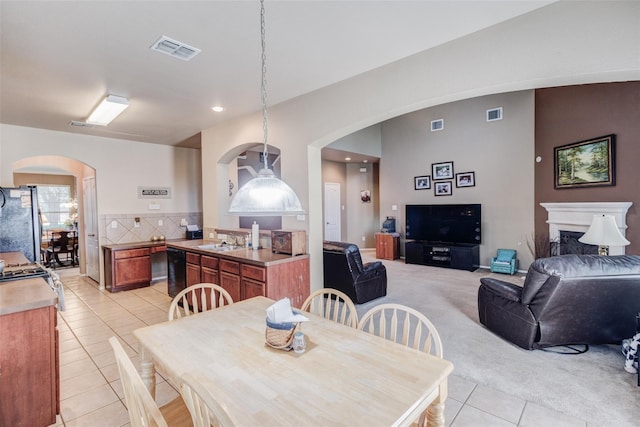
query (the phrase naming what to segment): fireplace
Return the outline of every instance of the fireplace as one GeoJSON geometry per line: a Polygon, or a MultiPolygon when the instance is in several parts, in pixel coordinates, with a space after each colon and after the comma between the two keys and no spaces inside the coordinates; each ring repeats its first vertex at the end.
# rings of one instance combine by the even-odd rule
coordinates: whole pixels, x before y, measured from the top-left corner
{"type": "Polygon", "coordinates": [[[571,231],[559,230],[559,240],[550,242],[550,255],[552,256],[568,254],[575,254],[579,255],[584,254],[598,254],[598,245],[590,245],[579,242],[578,239],[585,233],[571,231]]]}
{"type": "MultiPolygon", "coordinates": [[[[574,203],[540,203],[548,211],[549,237],[553,252],[554,246],[559,246],[560,254],[568,252],[562,252],[562,240],[565,239],[568,243],[569,235],[565,233],[574,232],[578,235],[575,239],[579,238],[589,228],[594,214],[602,214],[613,215],[617,225],[622,235],[625,236],[627,228],[626,219],[627,212],[632,202],[578,202],[574,203]],[[567,237],[561,237],[561,231],[564,232],[567,237]]],[[[610,255],[621,255],[625,254],[625,246],[610,246],[609,251],[610,255]]],[[[584,250],[576,246],[572,249],[579,250],[584,250]]]]}

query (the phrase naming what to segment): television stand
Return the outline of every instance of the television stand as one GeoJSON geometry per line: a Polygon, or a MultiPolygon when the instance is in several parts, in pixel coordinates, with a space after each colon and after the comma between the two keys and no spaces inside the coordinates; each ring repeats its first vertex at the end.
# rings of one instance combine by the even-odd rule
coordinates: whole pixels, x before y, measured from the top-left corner
{"type": "Polygon", "coordinates": [[[457,269],[461,270],[474,271],[479,268],[479,245],[475,244],[456,244],[433,242],[409,241],[405,243],[405,263],[434,266],[457,269]]]}

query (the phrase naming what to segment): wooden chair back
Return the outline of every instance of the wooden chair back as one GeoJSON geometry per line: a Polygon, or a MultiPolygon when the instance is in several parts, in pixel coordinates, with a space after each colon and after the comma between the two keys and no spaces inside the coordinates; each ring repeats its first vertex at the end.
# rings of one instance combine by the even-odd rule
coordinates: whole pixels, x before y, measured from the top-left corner
{"type": "Polygon", "coordinates": [[[147,427],[153,425],[160,427],[167,427],[167,423],[155,401],[144,384],[139,374],[120,343],[115,337],[110,337],[109,342],[114,352],[124,392],[126,405],[128,410],[130,421],[132,427],[147,427]]]}
{"type": "Polygon", "coordinates": [[[180,392],[191,414],[192,420],[194,427],[233,427],[235,424],[230,417],[225,409],[204,386],[189,374],[185,374],[181,379],[180,392]]]}
{"type": "Polygon", "coordinates": [[[358,315],[354,304],[350,298],[345,294],[338,290],[330,288],[324,288],[314,292],[306,299],[300,310],[316,314],[326,318],[350,327],[357,328],[358,324],[358,315]]]}
{"type": "Polygon", "coordinates": [[[441,339],[434,325],[425,315],[412,308],[397,304],[382,304],[372,308],[362,316],[359,322],[359,329],[412,348],[417,349],[441,358],[443,357],[443,351],[441,339]]]}
{"type": "Polygon", "coordinates": [[[174,297],[169,309],[168,317],[170,322],[175,318],[179,318],[206,311],[226,305],[233,304],[233,300],[230,294],[223,288],[217,284],[209,283],[201,283],[188,286],[174,297]]]}

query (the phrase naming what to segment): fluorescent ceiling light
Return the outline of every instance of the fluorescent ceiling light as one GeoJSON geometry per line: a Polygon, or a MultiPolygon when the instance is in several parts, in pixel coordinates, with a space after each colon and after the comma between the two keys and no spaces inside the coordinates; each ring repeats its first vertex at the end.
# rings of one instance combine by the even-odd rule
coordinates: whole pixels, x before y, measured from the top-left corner
{"type": "Polygon", "coordinates": [[[86,122],[92,124],[97,125],[106,126],[128,107],[128,99],[121,97],[112,95],[108,95],[90,115],[86,122]]]}

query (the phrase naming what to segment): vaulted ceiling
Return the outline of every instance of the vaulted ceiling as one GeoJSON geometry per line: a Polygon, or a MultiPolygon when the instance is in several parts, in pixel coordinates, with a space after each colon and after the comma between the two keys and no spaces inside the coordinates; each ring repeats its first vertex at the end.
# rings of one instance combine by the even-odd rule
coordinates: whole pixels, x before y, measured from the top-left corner
{"type": "MultiPolygon", "coordinates": [[[[0,4],[0,123],[162,144],[199,147],[199,132],[221,122],[260,110],[260,1],[19,1],[3,0],[0,4]],[[108,126],[79,127],[69,125],[73,121],[84,122],[91,111],[108,93],[129,99],[129,108],[108,126]],[[192,60],[185,61],[155,51],[149,48],[163,35],[201,50],[192,60]],[[226,109],[219,113],[212,112],[214,104],[226,109]]],[[[266,0],[267,98],[271,106],[466,35],[552,3],[544,1],[290,1],[266,0]]]]}

